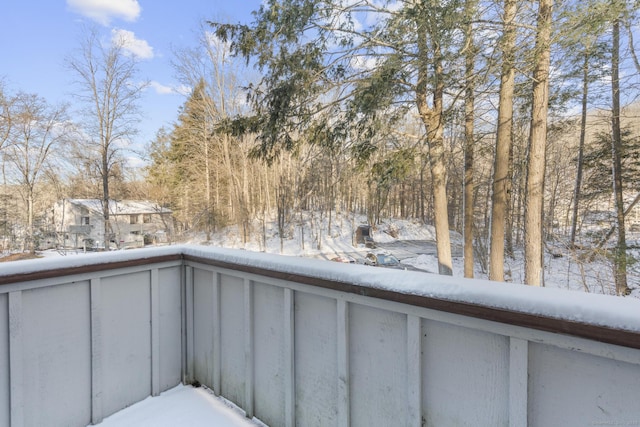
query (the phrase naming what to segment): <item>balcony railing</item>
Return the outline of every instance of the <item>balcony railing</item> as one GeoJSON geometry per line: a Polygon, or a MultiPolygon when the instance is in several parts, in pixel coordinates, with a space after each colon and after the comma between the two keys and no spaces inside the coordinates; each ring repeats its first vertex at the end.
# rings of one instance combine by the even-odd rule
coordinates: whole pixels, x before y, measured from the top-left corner
{"type": "Polygon", "coordinates": [[[91,230],[91,226],[89,225],[69,225],[68,227],[68,231],[69,233],[80,234],[90,234],[91,230]]]}
{"type": "Polygon", "coordinates": [[[271,426],[454,426],[551,426],[640,425],[640,304],[639,300],[486,282],[246,252],[188,246],[167,247],[4,264],[0,271],[0,426],[82,426],[95,423],[129,405],[181,383],[201,382],[240,407],[271,426]]]}

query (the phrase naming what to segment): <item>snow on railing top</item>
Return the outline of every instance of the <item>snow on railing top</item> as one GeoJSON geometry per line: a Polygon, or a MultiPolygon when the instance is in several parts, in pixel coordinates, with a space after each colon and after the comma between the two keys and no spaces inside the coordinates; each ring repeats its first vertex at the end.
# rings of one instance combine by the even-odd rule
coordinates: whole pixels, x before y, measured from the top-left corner
{"type": "Polygon", "coordinates": [[[640,299],[591,294],[559,289],[529,287],[524,285],[445,276],[420,272],[391,270],[360,265],[344,264],[304,258],[194,245],[177,245],[164,247],[71,256],[4,263],[0,269],[0,284],[20,282],[36,277],[53,277],[57,270],[64,271],[64,275],[97,270],[129,265],[140,265],[184,258],[188,261],[202,262],[247,272],[405,303],[512,324],[580,336],[640,348],[640,299]],[[632,333],[616,339],[606,338],[613,329],[632,333]],[[589,327],[601,328],[595,332],[576,332],[576,328],[589,327]]]}

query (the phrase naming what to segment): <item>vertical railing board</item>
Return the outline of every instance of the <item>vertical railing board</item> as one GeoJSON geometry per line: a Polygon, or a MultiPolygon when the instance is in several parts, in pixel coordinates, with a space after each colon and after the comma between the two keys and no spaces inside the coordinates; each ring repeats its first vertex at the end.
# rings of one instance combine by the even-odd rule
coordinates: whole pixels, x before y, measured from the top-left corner
{"type": "Polygon", "coordinates": [[[408,379],[407,330],[407,316],[396,311],[379,309],[360,304],[349,304],[349,348],[350,406],[351,426],[394,425],[407,426],[408,379]]]}
{"type": "Polygon", "coordinates": [[[507,426],[509,419],[509,376],[509,342],[507,337],[441,322],[427,320],[423,320],[423,415],[427,425],[468,425],[507,426]]]}
{"type": "Polygon", "coordinates": [[[10,388],[9,375],[10,371],[9,352],[9,321],[8,298],[8,294],[0,294],[0,372],[5,372],[7,375],[0,375],[0,425],[10,426],[10,388]]]}
{"type": "Polygon", "coordinates": [[[186,354],[186,368],[183,380],[184,384],[190,384],[194,379],[194,277],[194,268],[187,266],[185,273],[185,334],[186,344],[185,348],[186,354]]]}
{"type": "Polygon", "coordinates": [[[23,346],[22,313],[22,291],[15,291],[8,294],[9,335],[9,365],[10,389],[11,427],[24,427],[24,399],[25,397],[23,379],[23,346]]]}
{"type": "Polygon", "coordinates": [[[151,395],[151,324],[151,306],[150,301],[151,283],[150,272],[146,270],[124,275],[105,277],[101,278],[101,315],[103,381],[102,400],[103,415],[107,416],[151,395]]]}
{"type": "Polygon", "coordinates": [[[103,418],[102,401],[103,392],[102,349],[102,318],[101,313],[102,309],[101,298],[101,282],[100,278],[95,278],[90,280],[90,301],[91,323],[91,357],[92,361],[91,372],[92,396],[92,423],[97,424],[101,422],[103,418]]]}
{"type": "Polygon", "coordinates": [[[90,322],[90,285],[88,281],[83,281],[22,291],[23,369],[23,381],[28,387],[28,398],[24,402],[24,423],[28,426],[61,426],[86,425],[91,423],[91,355],[89,343],[91,339],[90,322]]]}
{"type": "Polygon", "coordinates": [[[160,268],[158,273],[159,287],[158,303],[159,307],[159,328],[160,334],[159,345],[161,358],[159,362],[160,374],[160,392],[165,391],[179,384],[182,379],[182,329],[183,306],[181,302],[181,281],[183,268],[179,266],[160,268]]]}
{"type": "Polygon", "coordinates": [[[349,362],[350,358],[349,333],[349,304],[343,299],[337,298],[337,342],[338,390],[338,427],[349,427],[351,423],[350,410],[350,370],[349,362]]]}
{"type": "Polygon", "coordinates": [[[283,325],[284,335],[284,370],[285,404],[284,423],[285,427],[293,427],[296,425],[295,418],[295,346],[294,291],[289,288],[284,288],[284,295],[283,325]]]}
{"type": "Polygon", "coordinates": [[[284,288],[254,281],[252,285],[253,311],[253,345],[252,349],[254,370],[253,375],[253,402],[254,416],[268,425],[282,425],[285,419],[286,371],[286,343],[283,315],[287,310],[284,303],[284,288]]]}
{"type": "Polygon", "coordinates": [[[151,289],[150,293],[151,303],[151,364],[152,367],[151,382],[152,380],[151,389],[152,396],[157,396],[161,393],[160,368],[161,361],[160,344],[160,328],[159,279],[159,273],[157,268],[151,269],[151,289]]]}
{"type": "Polygon", "coordinates": [[[244,309],[244,281],[240,277],[224,274],[220,276],[221,290],[220,304],[221,316],[221,380],[220,393],[227,399],[233,402],[240,407],[244,408],[245,402],[245,351],[244,324],[245,320],[244,309]]]}
{"type": "Polygon", "coordinates": [[[338,375],[337,304],[335,299],[311,294],[301,291],[295,291],[293,296],[295,301],[294,320],[295,326],[294,330],[295,400],[295,417],[296,425],[305,426],[315,426],[319,425],[334,426],[338,424],[336,409],[338,405],[338,375]]]}
{"type": "Polygon", "coordinates": [[[528,421],[528,427],[608,425],[606,426],[637,425],[640,421],[640,407],[637,400],[640,395],[640,365],[623,362],[539,343],[529,342],[528,421]]]}
{"type": "Polygon", "coordinates": [[[214,271],[213,278],[213,289],[212,300],[213,316],[212,333],[214,357],[213,362],[213,390],[216,395],[221,395],[221,361],[222,353],[221,330],[221,324],[222,320],[221,315],[221,309],[220,304],[221,292],[220,273],[214,271]]]}
{"type": "Polygon", "coordinates": [[[407,315],[407,371],[407,411],[408,415],[407,426],[422,427],[422,360],[421,351],[422,339],[421,320],[418,316],[412,315],[407,315]]]}
{"type": "Polygon", "coordinates": [[[509,365],[509,427],[527,427],[528,378],[528,342],[524,340],[516,338],[510,338],[509,365]]]}
{"type": "Polygon", "coordinates": [[[194,370],[193,379],[213,389],[214,375],[213,363],[214,357],[214,341],[212,331],[212,325],[215,314],[211,304],[213,297],[214,288],[213,283],[213,272],[198,268],[194,268],[193,276],[194,280],[194,335],[194,370]]]}
{"type": "Polygon", "coordinates": [[[254,414],[254,370],[253,333],[254,329],[253,318],[253,284],[251,280],[244,278],[244,350],[245,372],[244,392],[245,402],[244,408],[247,418],[253,418],[254,414]]]}
{"type": "Polygon", "coordinates": [[[180,324],[181,345],[180,347],[181,355],[180,359],[181,363],[181,370],[180,381],[184,384],[187,376],[187,327],[186,290],[187,272],[192,267],[186,265],[181,269],[180,276],[180,305],[181,309],[180,324]]]}

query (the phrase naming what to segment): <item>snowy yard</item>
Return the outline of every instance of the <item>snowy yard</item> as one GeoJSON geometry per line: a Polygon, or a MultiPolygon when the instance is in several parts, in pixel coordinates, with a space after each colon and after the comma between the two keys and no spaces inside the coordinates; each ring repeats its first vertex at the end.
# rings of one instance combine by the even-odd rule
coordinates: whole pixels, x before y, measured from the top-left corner
{"type": "MultiPolygon", "coordinates": [[[[366,216],[334,215],[330,226],[327,217],[320,219],[317,214],[309,213],[302,227],[299,222],[289,224],[285,231],[285,238],[281,241],[275,222],[267,222],[264,229],[261,223],[255,223],[247,242],[242,241],[241,233],[236,226],[227,227],[211,234],[211,239],[207,241],[204,233],[179,236],[176,243],[185,243],[299,257],[330,260],[338,257],[351,258],[357,263],[363,263],[365,256],[372,250],[362,245],[354,245],[353,238],[356,227],[366,222],[366,216]]],[[[573,251],[563,247],[560,242],[547,242],[544,253],[544,270],[543,281],[545,287],[593,293],[615,295],[615,289],[611,260],[602,252],[592,260],[587,260],[590,254],[589,250],[573,251]]],[[[435,231],[432,226],[415,220],[386,219],[376,227],[373,236],[379,247],[374,250],[393,254],[404,264],[426,272],[433,273],[438,271],[438,264],[435,252],[435,231]],[[425,245],[431,245],[434,250],[424,251],[425,245]],[[414,242],[418,242],[419,249],[412,248],[414,242]]],[[[640,242],[640,233],[629,233],[629,255],[631,261],[628,266],[628,283],[634,297],[640,298],[640,261],[640,242]]],[[[524,253],[517,248],[514,257],[505,256],[505,281],[513,283],[524,283],[524,253]]],[[[462,236],[452,230],[451,235],[453,262],[453,276],[463,277],[462,236]]],[[[481,255],[476,254],[474,278],[487,280],[488,272],[482,268],[481,255]]],[[[81,253],[81,250],[63,251],[48,250],[37,254],[48,258],[81,253]]]]}
{"type": "MultiPolygon", "coordinates": [[[[242,249],[251,251],[325,259],[329,260],[346,254],[358,260],[363,260],[369,249],[361,245],[353,245],[353,235],[357,226],[366,222],[366,216],[355,216],[337,215],[332,219],[330,228],[327,218],[319,219],[316,213],[305,220],[303,228],[298,223],[289,225],[285,239],[281,243],[274,223],[267,222],[265,236],[260,231],[252,234],[248,242],[243,243],[238,227],[228,227],[212,235],[207,243],[203,234],[188,237],[188,243],[242,249]]],[[[584,261],[589,252],[573,252],[553,242],[547,242],[545,257],[544,286],[592,293],[615,294],[611,261],[601,254],[591,261],[584,261]]],[[[405,241],[435,242],[435,231],[433,227],[415,220],[387,219],[377,226],[372,236],[380,246],[405,241]]],[[[415,253],[411,256],[406,249],[395,254],[402,262],[427,272],[438,272],[438,265],[434,247],[433,253],[415,253]]],[[[516,248],[515,257],[505,257],[505,281],[515,283],[524,283],[524,253],[516,248]]],[[[455,232],[451,232],[453,259],[453,276],[463,277],[462,236],[455,232]]],[[[628,267],[628,281],[633,296],[640,297],[640,262],[631,262],[628,267]]],[[[484,271],[476,254],[475,278],[488,279],[488,272],[484,271]]],[[[630,233],[628,243],[630,247],[639,247],[640,233],[630,233]]],[[[640,259],[637,249],[627,251],[632,258],[640,259]]],[[[256,224],[254,230],[262,230],[262,225],[256,224]]]]}

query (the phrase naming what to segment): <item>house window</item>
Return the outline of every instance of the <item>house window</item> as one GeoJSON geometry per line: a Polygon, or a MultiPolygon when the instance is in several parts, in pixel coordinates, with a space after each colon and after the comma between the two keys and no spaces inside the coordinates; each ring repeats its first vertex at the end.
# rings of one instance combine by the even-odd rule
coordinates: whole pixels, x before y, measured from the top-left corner
{"type": "Polygon", "coordinates": [[[151,223],[152,214],[143,214],[143,223],[151,223]]]}
{"type": "Polygon", "coordinates": [[[90,225],[90,217],[88,216],[82,216],[80,219],[80,225],[90,225]]]}
{"type": "Polygon", "coordinates": [[[137,224],[138,222],[138,216],[137,214],[133,214],[131,215],[130,216],[130,224],[137,224]]]}

